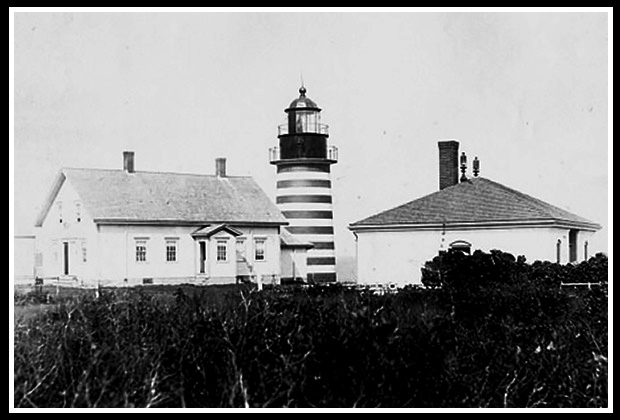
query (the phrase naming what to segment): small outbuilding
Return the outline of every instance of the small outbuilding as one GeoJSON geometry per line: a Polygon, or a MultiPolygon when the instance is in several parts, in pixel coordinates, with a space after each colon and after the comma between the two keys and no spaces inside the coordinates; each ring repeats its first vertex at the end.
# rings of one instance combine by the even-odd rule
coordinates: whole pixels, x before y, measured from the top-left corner
{"type": "Polygon", "coordinates": [[[291,234],[290,234],[286,228],[282,229],[280,237],[281,241],[281,281],[284,283],[292,283],[305,282],[308,276],[307,256],[308,250],[315,246],[311,243],[303,240],[291,234]]]}

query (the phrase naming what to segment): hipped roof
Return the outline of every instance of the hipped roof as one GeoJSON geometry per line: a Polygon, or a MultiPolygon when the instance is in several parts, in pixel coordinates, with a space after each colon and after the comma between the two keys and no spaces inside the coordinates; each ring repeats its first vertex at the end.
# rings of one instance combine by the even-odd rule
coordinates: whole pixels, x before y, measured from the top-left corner
{"type": "Polygon", "coordinates": [[[350,230],[365,229],[372,227],[403,226],[437,227],[442,226],[469,226],[496,225],[500,226],[541,225],[571,227],[587,230],[598,230],[601,226],[587,219],[483,177],[476,177],[465,181],[388,210],[379,213],[349,225],[350,230]]]}

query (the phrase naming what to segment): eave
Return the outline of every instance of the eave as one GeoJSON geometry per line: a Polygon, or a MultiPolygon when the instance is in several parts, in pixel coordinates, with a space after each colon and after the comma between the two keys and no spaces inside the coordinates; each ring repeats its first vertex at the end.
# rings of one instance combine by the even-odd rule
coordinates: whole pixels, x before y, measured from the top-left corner
{"type": "Polygon", "coordinates": [[[167,219],[133,219],[111,218],[95,218],[94,222],[99,225],[134,225],[169,226],[186,226],[190,227],[195,226],[202,226],[212,224],[226,224],[234,226],[261,227],[276,227],[288,225],[288,221],[279,222],[279,221],[270,222],[260,221],[239,221],[205,220],[189,220],[167,219]]]}
{"type": "Polygon", "coordinates": [[[354,224],[349,224],[348,229],[354,232],[374,231],[379,232],[420,231],[479,230],[480,229],[499,229],[514,228],[512,229],[539,227],[570,229],[577,229],[594,232],[601,228],[600,224],[557,219],[535,219],[531,220],[507,220],[485,221],[460,221],[440,223],[410,223],[378,224],[366,224],[362,225],[354,224]]]}
{"type": "Polygon", "coordinates": [[[52,186],[46,197],[40,210],[35,221],[35,227],[42,227],[43,224],[55,199],[59,192],[67,177],[61,169],[56,176],[52,186]]]}

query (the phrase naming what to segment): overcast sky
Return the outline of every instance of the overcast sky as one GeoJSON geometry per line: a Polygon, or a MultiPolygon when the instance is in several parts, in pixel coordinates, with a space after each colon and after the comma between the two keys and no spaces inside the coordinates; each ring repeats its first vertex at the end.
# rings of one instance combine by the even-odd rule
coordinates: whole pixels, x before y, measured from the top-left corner
{"type": "Polygon", "coordinates": [[[15,233],[32,233],[35,216],[60,167],[122,168],[122,150],[136,151],[136,170],[213,174],[215,157],[227,156],[229,175],[252,175],[271,197],[275,196],[275,168],[268,163],[268,148],[277,145],[277,125],[284,122],[284,109],[298,94],[301,72],[310,97],[323,109],[322,121],[330,125],[330,143],[339,147],[339,163],[332,167],[337,254],[355,255],[353,236],[345,227],[350,223],[438,190],[438,139],[457,139],[469,157],[479,156],[482,175],[604,225],[591,244],[593,251],[607,250],[608,218],[608,76],[607,15],[603,13],[55,13],[15,13],[14,50],[14,183],[15,233]]]}

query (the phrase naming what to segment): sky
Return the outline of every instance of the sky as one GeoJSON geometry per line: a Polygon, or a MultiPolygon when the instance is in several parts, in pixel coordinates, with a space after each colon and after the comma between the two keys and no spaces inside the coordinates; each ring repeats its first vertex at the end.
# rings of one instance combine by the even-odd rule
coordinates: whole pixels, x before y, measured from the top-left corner
{"type": "Polygon", "coordinates": [[[271,198],[275,198],[276,172],[269,163],[268,148],[277,145],[277,125],[284,123],[284,109],[298,94],[302,76],[309,96],[323,109],[321,121],[330,125],[330,144],[339,147],[339,162],[332,167],[336,248],[339,256],[355,256],[354,238],[346,225],[438,190],[438,139],[456,139],[467,156],[480,158],[481,175],[602,224],[590,245],[593,251],[607,251],[608,241],[608,23],[607,13],[306,13],[40,13],[18,12],[14,14],[14,121],[12,139],[14,234],[33,234],[36,215],[60,167],[122,168],[122,150],[135,150],[136,170],[214,174],[216,157],[226,157],[228,174],[253,176],[271,198]]]}

